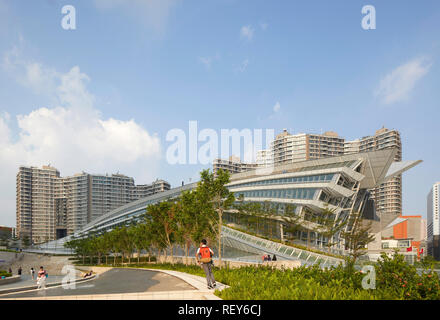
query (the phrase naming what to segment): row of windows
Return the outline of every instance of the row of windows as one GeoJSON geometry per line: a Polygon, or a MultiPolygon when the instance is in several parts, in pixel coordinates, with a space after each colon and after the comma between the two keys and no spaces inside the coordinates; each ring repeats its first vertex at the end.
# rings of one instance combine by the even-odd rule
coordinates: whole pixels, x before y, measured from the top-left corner
{"type": "Polygon", "coordinates": [[[313,199],[317,188],[299,188],[297,189],[273,190],[260,190],[250,191],[238,192],[234,194],[238,198],[241,194],[246,198],[273,198],[296,199],[313,199]]]}
{"type": "Polygon", "coordinates": [[[251,186],[264,185],[285,184],[292,183],[318,182],[326,182],[331,181],[334,175],[335,174],[324,174],[322,175],[318,175],[298,177],[283,178],[266,180],[259,181],[240,184],[232,186],[229,188],[247,187],[251,186]]]}
{"type": "Polygon", "coordinates": [[[357,161],[355,160],[353,161],[348,161],[336,163],[332,163],[328,164],[314,166],[301,168],[299,171],[305,171],[318,170],[334,168],[345,167],[350,167],[357,161]]]}

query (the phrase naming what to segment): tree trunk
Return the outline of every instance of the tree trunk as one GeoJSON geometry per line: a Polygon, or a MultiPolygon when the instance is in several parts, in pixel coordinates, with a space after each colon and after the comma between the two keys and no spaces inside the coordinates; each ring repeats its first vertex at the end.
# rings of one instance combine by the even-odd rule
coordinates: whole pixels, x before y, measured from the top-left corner
{"type": "Polygon", "coordinates": [[[174,246],[172,245],[170,245],[170,252],[171,260],[171,264],[174,264],[174,246]]]}
{"type": "Polygon", "coordinates": [[[310,248],[310,230],[308,230],[307,233],[307,248],[310,248]]]}
{"type": "Polygon", "coordinates": [[[138,258],[137,256],[138,260],[138,265],[140,262],[140,252],[141,252],[138,248],[138,258]]]}
{"type": "Polygon", "coordinates": [[[219,266],[221,266],[222,260],[221,240],[221,236],[222,222],[222,209],[219,209],[218,213],[219,215],[219,221],[218,238],[218,243],[219,261],[219,266]]]}
{"type": "Polygon", "coordinates": [[[185,265],[188,265],[188,259],[189,249],[188,240],[185,245],[185,254],[186,258],[185,261],[185,265]]]}

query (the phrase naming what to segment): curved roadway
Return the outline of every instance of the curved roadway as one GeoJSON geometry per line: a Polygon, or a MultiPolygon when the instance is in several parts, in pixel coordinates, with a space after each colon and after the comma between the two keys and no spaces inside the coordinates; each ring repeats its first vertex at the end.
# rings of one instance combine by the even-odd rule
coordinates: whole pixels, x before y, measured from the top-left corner
{"type": "Polygon", "coordinates": [[[196,290],[195,288],[182,280],[167,274],[160,272],[146,270],[132,269],[119,269],[115,268],[101,274],[94,279],[76,284],[76,289],[64,289],[62,286],[40,290],[34,290],[25,292],[1,295],[0,299],[19,298],[33,298],[55,296],[73,296],[88,295],[111,294],[136,293],[170,291],[196,290]]]}

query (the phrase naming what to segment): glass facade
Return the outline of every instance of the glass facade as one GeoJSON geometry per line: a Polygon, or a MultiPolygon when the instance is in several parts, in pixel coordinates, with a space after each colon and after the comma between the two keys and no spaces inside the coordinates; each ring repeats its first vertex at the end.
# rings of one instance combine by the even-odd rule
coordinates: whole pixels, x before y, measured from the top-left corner
{"type": "Polygon", "coordinates": [[[245,191],[239,192],[235,192],[236,199],[242,195],[246,198],[273,198],[296,199],[313,199],[317,189],[313,188],[298,188],[296,189],[284,189],[262,190],[245,191]]]}
{"type": "Polygon", "coordinates": [[[290,184],[297,183],[302,183],[325,182],[330,182],[333,178],[334,174],[324,174],[320,175],[316,175],[296,177],[273,179],[257,181],[230,186],[229,189],[233,190],[235,188],[255,186],[264,185],[290,184]]]}
{"type": "Polygon", "coordinates": [[[346,167],[350,167],[358,161],[356,160],[351,160],[353,161],[348,161],[335,163],[331,163],[327,164],[314,166],[304,167],[299,170],[300,171],[308,171],[317,170],[328,169],[346,167]]]}

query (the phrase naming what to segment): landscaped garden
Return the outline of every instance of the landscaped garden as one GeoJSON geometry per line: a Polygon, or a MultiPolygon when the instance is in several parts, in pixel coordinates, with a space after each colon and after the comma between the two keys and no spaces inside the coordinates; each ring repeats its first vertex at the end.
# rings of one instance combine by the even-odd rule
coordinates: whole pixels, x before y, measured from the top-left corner
{"type": "MultiPolygon", "coordinates": [[[[362,281],[366,274],[349,267],[341,265],[335,268],[323,269],[316,265],[312,267],[303,266],[295,269],[277,269],[267,266],[252,266],[237,268],[222,268],[214,267],[214,274],[217,281],[230,286],[222,291],[215,291],[216,295],[225,300],[436,300],[440,299],[440,280],[437,273],[428,268],[423,273],[418,273],[415,267],[405,263],[403,255],[395,254],[392,258],[384,255],[378,263],[374,264],[376,275],[375,289],[363,289],[362,281]]],[[[179,264],[152,264],[132,264],[131,267],[180,271],[204,277],[204,272],[199,266],[179,264]]]]}
{"type": "Polygon", "coordinates": [[[0,270],[0,279],[6,278],[7,277],[11,277],[12,275],[12,274],[4,270],[0,270]]]}
{"type": "MultiPolygon", "coordinates": [[[[357,213],[343,223],[335,224],[333,212],[325,209],[320,217],[309,217],[307,221],[319,222],[319,230],[306,230],[308,243],[313,232],[319,232],[328,239],[333,239],[336,234],[341,234],[349,253],[346,263],[335,268],[323,269],[318,265],[293,269],[277,269],[266,266],[252,266],[237,268],[214,268],[214,274],[217,281],[226,284],[229,288],[214,293],[223,299],[237,299],[241,300],[268,299],[308,300],[313,299],[393,299],[440,299],[440,282],[437,273],[432,270],[432,264],[423,261],[424,271],[418,273],[416,267],[406,263],[403,256],[396,253],[391,258],[384,254],[378,262],[373,265],[375,269],[375,289],[365,289],[362,284],[364,277],[371,277],[356,270],[360,259],[365,253],[367,244],[374,239],[369,231],[370,226],[363,223],[361,216],[357,213]],[[342,231],[345,223],[351,224],[351,231],[347,232],[342,231]]],[[[202,171],[201,181],[195,190],[185,192],[177,199],[149,205],[144,216],[132,225],[122,225],[110,231],[89,234],[88,237],[73,239],[65,245],[75,250],[77,263],[93,265],[169,269],[205,276],[200,266],[179,264],[158,264],[154,261],[161,261],[161,256],[173,256],[175,246],[185,247],[186,256],[193,255],[189,250],[190,246],[197,246],[202,238],[210,239],[211,244],[217,243],[217,248],[221,248],[221,228],[223,224],[223,212],[232,207],[236,197],[224,186],[229,182],[229,174],[219,171],[217,178],[208,171],[202,171]],[[141,252],[148,252],[147,256],[141,258],[141,252]],[[137,253],[137,257],[133,259],[133,253],[137,253]]],[[[262,206],[244,203],[236,208],[241,216],[241,222],[249,227],[255,225],[255,233],[260,234],[262,229],[268,228],[268,235],[271,239],[274,229],[271,224],[262,223],[274,209],[270,205],[262,206]]],[[[286,210],[284,220],[292,235],[299,231],[303,232],[304,227],[292,210],[286,210]]],[[[335,243],[329,240],[326,244],[327,254],[335,243]]],[[[221,263],[221,251],[216,252],[221,263]]]]}

